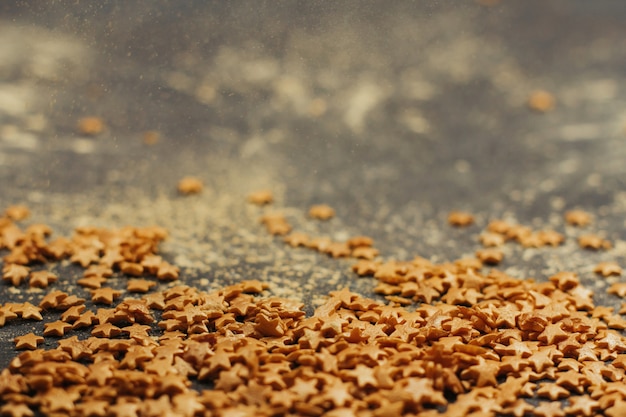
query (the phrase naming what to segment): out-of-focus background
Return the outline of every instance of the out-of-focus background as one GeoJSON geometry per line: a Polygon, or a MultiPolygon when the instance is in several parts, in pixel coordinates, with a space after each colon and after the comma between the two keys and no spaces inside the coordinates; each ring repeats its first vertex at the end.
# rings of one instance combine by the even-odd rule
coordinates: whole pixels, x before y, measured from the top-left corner
{"type": "MultiPolygon", "coordinates": [[[[626,3],[608,0],[430,1],[411,2],[357,1],[334,2],[312,1],[179,2],[165,1],[2,1],[0,14],[0,205],[27,204],[33,213],[30,222],[46,222],[62,235],[79,225],[120,226],[157,224],[167,227],[171,235],[163,247],[164,256],[183,268],[182,282],[210,288],[249,277],[271,281],[273,294],[302,298],[309,308],[330,290],[346,285],[371,297],[372,280],[356,278],[350,271],[351,262],[288,247],[268,235],[257,222],[263,210],[245,203],[247,193],[269,187],[276,195],[275,209],[284,212],[297,230],[341,240],[360,233],[373,236],[384,258],[409,259],[418,254],[441,262],[472,254],[479,246],[477,236],[490,219],[504,217],[530,226],[555,228],[568,236],[564,247],[526,250],[509,245],[501,268],[516,276],[544,278],[557,270],[575,270],[585,284],[598,281],[591,268],[600,260],[624,260],[626,229],[626,3]],[[574,240],[579,231],[565,226],[561,215],[571,207],[591,211],[597,219],[588,231],[604,233],[616,246],[610,252],[581,251],[574,240]],[[446,222],[447,213],[455,208],[474,212],[478,224],[468,229],[451,229],[446,222]],[[177,181],[188,174],[204,180],[205,188],[199,196],[183,197],[176,193],[177,181]],[[334,206],[338,217],[324,224],[306,219],[307,207],[317,202],[334,206]],[[542,114],[528,109],[528,97],[538,89],[554,95],[556,106],[542,114]],[[106,128],[92,138],[77,132],[78,119],[88,116],[101,118],[106,128]],[[145,132],[157,132],[157,143],[145,144],[145,132]]],[[[12,336],[43,325],[10,325],[0,331],[4,364],[12,353],[12,336]]],[[[37,299],[41,295],[0,283],[1,301],[37,299]]],[[[617,298],[604,296],[604,282],[598,282],[596,301],[618,306],[617,298]]],[[[59,266],[69,283],[74,275],[70,266],[59,266]]]]}

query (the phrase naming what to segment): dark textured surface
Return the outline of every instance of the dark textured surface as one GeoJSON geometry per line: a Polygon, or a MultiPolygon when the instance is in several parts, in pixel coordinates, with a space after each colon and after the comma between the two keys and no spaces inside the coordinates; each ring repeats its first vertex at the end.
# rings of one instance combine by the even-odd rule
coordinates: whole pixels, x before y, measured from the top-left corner
{"type": "MultiPolygon", "coordinates": [[[[183,281],[212,288],[247,277],[274,281],[273,293],[302,298],[309,307],[330,290],[345,285],[371,296],[372,281],[355,279],[349,271],[350,262],[331,260],[303,250],[292,250],[267,236],[256,221],[261,210],[245,205],[246,193],[269,186],[297,229],[340,239],[359,233],[373,235],[384,258],[409,259],[418,254],[442,261],[473,253],[478,247],[477,236],[489,219],[505,216],[526,224],[556,228],[569,236],[565,247],[524,251],[509,245],[503,268],[516,276],[544,278],[559,269],[575,270],[588,285],[597,280],[590,268],[601,259],[623,261],[626,211],[624,148],[626,121],[626,6],[616,1],[536,1],[509,1],[491,8],[468,2],[223,2],[1,2],[0,18],[0,205],[27,204],[33,212],[33,221],[50,223],[61,235],[84,223],[106,226],[161,224],[173,233],[163,248],[166,257],[184,267],[183,281]],[[585,253],[575,245],[576,230],[563,226],[562,211],[576,206],[595,213],[598,220],[590,230],[605,232],[616,248],[606,253],[585,253]],[[526,109],[527,96],[536,88],[549,90],[557,97],[557,109],[542,116],[526,109]],[[81,138],[74,132],[78,118],[94,114],[106,121],[107,131],[96,138],[81,138]],[[203,195],[184,199],[176,195],[175,183],[184,175],[197,175],[208,185],[203,195]],[[459,208],[477,213],[478,225],[466,230],[452,230],[445,222],[447,212],[459,208]],[[324,225],[305,220],[307,206],[322,202],[334,206],[339,217],[324,225]],[[147,130],[159,130],[162,139],[152,147],[141,143],[141,133],[147,130]]],[[[14,322],[0,329],[0,366],[13,356],[12,338],[44,325],[14,322]]],[[[40,294],[10,292],[6,283],[0,283],[1,300],[40,299],[40,294]]],[[[78,271],[61,265],[53,267],[65,278],[54,287],[70,286],[78,271]]],[[[620,304],[599,286],[595,301],[612,305],[620,304]]]]}

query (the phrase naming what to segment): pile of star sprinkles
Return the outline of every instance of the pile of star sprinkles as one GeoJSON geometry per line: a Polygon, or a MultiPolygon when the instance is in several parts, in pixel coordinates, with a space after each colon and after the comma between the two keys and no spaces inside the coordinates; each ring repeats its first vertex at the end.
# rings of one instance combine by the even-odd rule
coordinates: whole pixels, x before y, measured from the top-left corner
{"type": "MultiPolygon", "coordinates": [[[[626,340],[622,335],[626,321],[610,308],[594,306],[591,291],[581,286],[576,273],[563,271],[542,282],[518,279],[482,265],[496,265],[503,259],[499,246],[509,240],[527,247],[559,246],[565,238],[556,232],[492,221],[479,238],[484,247],[474,257],[438,265],[418,256],[411,261],[381,260],[369,236],[357,236],[342,243],[293,231],[284,215],[269,212],[260,219],[270,233],[282,236],[288,245],[312,249],[329,255],[355,259],[354,276],[373,277],[378,282],[373,291],[387,298],[380,302],[344,289],[335,291],[307,318],[302,303],[271,296],[271,287],[253,279],[210,292],[177,283],[179,270],[158,255],[158,244],[168,235],[162,228],[77,229],[73,237],[52,239],[50,228],[44,225],[18,226],[29,214],[24,206],[8,208],[0,219],[0,247],[5,250],[2,272],[4,285],[45,289],[38,303],[6,303],[0,307],[0,328],[16,320],[46,322],[42,334],[28,333],[13,340],[19,353],[0,374],[0,415],[26,417],[38,415],[111,417],[158,416],[415,416],[626,416],[626,340]],[[64,279],[41,267],[65,260],[81,266],[85,272],[75,283],[90,290],[92,311],[81,297],[54,288],[64,279]],[[127,277],[127,294],[108,285],[115,274],[127,277]],[[39,348],[46,338],[58,341],[53,349],[39,348]]],[[[605,250],[611,244],[598,235],[585,235],[578,242],[583,249],[605,250]]],[[[567,223],[585,227],[592,219],[585,211],[567,212],[567,223]]],[[[321,204],[310,209],[310,218],[324,221],[334,216],[332,208],[321,204]]],[[[470,213],[453,212],[448,219],[451,225],[462,227],[474,222],[470,213]]],[[[249,196],[249,202],[262,206],[272,204],[272,193],[261,191],[249,196]]],[[[602,275],[621,275],[621,268],[614,262],[597,265],[596,272],[602,275]]],[[[626,297],[626,284],[615,283],[608,291],[626,297]]]]}

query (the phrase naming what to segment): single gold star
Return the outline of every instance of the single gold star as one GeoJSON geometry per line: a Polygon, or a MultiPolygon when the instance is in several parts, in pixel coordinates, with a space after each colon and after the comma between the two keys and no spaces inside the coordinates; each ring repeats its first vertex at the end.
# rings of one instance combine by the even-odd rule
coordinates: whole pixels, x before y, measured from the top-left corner
{"type": "Polygon", "coordinates": [[[470,225],[474,223],[474,216],[470,213],[462,211],[451,211],[448,216],[448,223],[453,226],[458,227],[465,227],[470,225]]]}
{"type": "Polygon", "coordinates": [[[247,197],[248,202],[260,206],[271,204],[273,201],[273,193],[269,190],[260,190],[255,192],[250,193],[247,197]]]}
{"type": "Polygon", "coordinates": [[[362,259],[371,260],[375,258],[379,255],[379,250],[375,248],[366,246],[359,246],[352,249],[351,256],[355,258],[362,259]]]}
{"type": "Polygon", "coordinates": [[[157,255],[150,254],[145,256],[144,256],[140,263],[143,266],[144,270],[151,274],[156,275],[158,268],[163,261],[162,257],[157,255]]]}
{"type": "Polygon", "coordinates": [[[39,304],[39,307],[45,309],[54,309],[58,307],[59,303],[68,297],[68,294],[62,291],[55,290],[46,294],[43,298],[39,304]]]}
{"type": "Polygon", "coordinates": [[[101,276],[88,276],[90,277],[85,277],[77,280],[77,284],[83,287],[91,289],[97,289],[101,288],[102,285],[106,280],[107,279],[101,276]]]}
{"type": "Polygon", "coordinates": [[[591,223],[593,217],[589,213],[582,210],[572,210],[565,213],[565,219],[567,223],[574,226],[578,226],[583,227],[591,223]]]}
{"type": "Polygon", "coordinates": [[[35,334],[31,332],[25,335],[14,338],[15,345],[15,349],[20,350],[26,350],[24,349],[32,350],[36,349],[39,344],[43,343],[44,338],[35,334]]]}
{"type": "Polygon", "coordinates": [[[79,264],[84,268],[88,267],[91,264],[96,262],[101,258],[98,254],[98,250],[93,248],[82,248],[75,251],[73,255],[70,257],[70,261],[79,264]]]}
{"type": "Polygon", "coordinates": [[[554,275],[549,278],[550,282],[554,283],[559,289],[564,290],[569,290],[579,285],[579,280],[577,274],[573,272],[567,271],[561,271],[554,275]]]}
{"type": "Polygon", "coordinates": [[[563,235],[553,230],[541,230],[537,232],[537,237],[541,240],[543,244],[548,245],[555,247],[558,246],[564,242],[565,238],[563,235]]]}
{"type": "Polygon", "coordinates": [[[538,406],[534,410],[534,415],[541,417],[561,417],[566,416],[564,412],[561,408],[561,402],[557,401],[551,402],[540,402],[538,406]]]}
{"type": "Polygon", "coordinates": [[[613,275],[618,276],[622,274],[622,268],[615,262],[601,262],[594,267],[594,272],[603,276],[606,277],[613,275]]]}
{"type": "Polygon", "coordinates": [[[159,280],[168,281],[177,280],[179,276],[179,268],[164,261],[159,265],[157,272],[157,277],[159,280]]]}
{"type": "Polygon", "coordinates": [[[346,257],[350,256],[352,252],[346,243],[338,242],[334,242],[330,244],[323,252],[329,255],[334,258],[339,258],[346,257]]]}
{"type": "Polygon", "coordinates": [[[77,336],[73,336],[69,338],[58,340],[58,347],[62,350],[69,353],[74,360],[78,360],[84,358],[88,358],[93,353],[84,340],[79,340],[77,336]]]}
{"type": "Polygon", "coordinates": [[[147,325],[143,325],[136,323],[132,325],[121,328],[122,333],[128,334],[130,338],[143,338],[148,336],[151,327],[147,325]]]}
{"type": "Polygon", "coordinates": [[[178,183],[177,188],[179,193],[183,195],[188,195],[197,194],[201,192],[203,188],[203,183],[200,179],[195,177],[188,176],[181,179],[178,183]]]}
{"type": "Polygon", "coordinates": [[[476,252],[476,257],[482,262],[489,265],[497,265],[502,261],[504,257],[504,253],[500,250],[496,248],[489,248],[485,249],[481,249],[476,252]]]}
{"type": "Polygon", "coordinates": [[[12,264],[6,264],[3,268],[3,280],[6,282],[10,282],[14,286],[18,286],[28,277],[29,273],[29,268],[25,266],[11,263],[12,264]]]}
{"type": "Polygon", "coordinates": [[[479,239],[482,245],[486,247],[493,247],[502,246],[505,240],[503,235],[499,233],[490,232],[487,232],[480,234],[479,239]]]}
{"type": "Polygon", "coordinates": [[[127,284],[127,291],[134,293],[146,293],[153,287],[157,285],[156,282],[144,279],[130,279],[127,284]]]}
{"type": "Polygon", "coordinates": [[[333,208],[327,205],[323,204],[321,205],[315,205],[311,206],[308,213],[310,218],[321,220],[327,220],[335,216],[335,212],[333,208]]]}
{"type": "Polygon", "coordinates": [[[283,241],[289,245],[293,247],[306,246],[308,245],[310,239],[308,235],[300,232],[294,232],[284,237],[283,241]]]}
{"type": "Polygon", "coordinates": [[[113,303],[114,299],[116,299],[120,296],[122,292],[109,287],[97,289],[91,291],[92,297],[92,301],[95,303],[107,304],[109,305],[113,303]]]}
{"type": "Polygon", "coordinates": [[[72,327],[74,329],[82,328],[91,326],[95,319],[95,314],[91,311],[89,310],[82,314],[73,322],[72,327]]]}
{"type": "Polygon", "coordinates": [[[141,264],[133,262],[121,262],[119,267],[122,273],[132,276],[141,276],[144,272],[144,268],[141,264]]]}
{"type": "Polygon", "coordinates": [[[105,126],[104,122],[101,118],[94,116],[87,116],[89,117],[84,117],[78,120],[77,127],[78,133],[84,136],[95,136],[100,134],[105,130],[105,126]]]}
{"type": "Polygon", "coordinates": [[[31,272],[29,282],[29,286],[32,288],[47,288],[49,284],[56,282],[58,280],[58,276],[48,271],[37,271],[35,272],[31,272]]]}
{"type": "Polygon", "coordinates": [[[553,110],[556,104],[556,100],[552,94],[546,91],[542,90],[536,90],[531,93],[528,99],[527,106],[533,111],[539,113],[545,113],[553,110]]]}
{"type": "Polygon", "coordinates": [[[571,393],[566,389],[561,386],[551,382],[546,383],[540,383],[537,392],[537,396],[544,398],[548,398],[553,401],[569,397],[571,393]]]}
{"type": "Polygon", "coordinates": [[[18,317],[18,315],[9,307],[11,306],[3,305],[5,306],[0,306],[0,327],[2,327],[7,323],[5,322],[10,321],[18,317]]]}
{"type": "Polygon", "coordinates": [[[594,250],[605,249],[610,249],[612,246],[610,242],[606,240],[599,236],[595,235],[587,234],[589,235],[583,235],[579,237],[578,242],[580,247],[584,249],[590,249],[594,250]]]}
{"type": "Polygon", "coordinates": [[[593,399],[588,395],[584,395],[580,396],[572,396],[568,399],[570,404],[570,405],[563,410],[563,411],[569,415],[579,415],[583,416],[588,417],[592,416],[600,407],[599,402],[593,399]]]}
{"type": "Polygon", "coordinates": [[[60,337],[64,335],[66,330],[71,329],[73,325],[61,320],[53,322],[44,324],[43,336],[56,336],[60,337]]]}
{"type": "Polygon", "coordinates": [[[39,321],[43,320],[41,313],[42,309],[28,302],[16,305],[13,311],[18,314],[21,318],[26,319],[31,319],[39,321]]]}
{"type": "Polygon", "coordinates": [[[374,275],[377,271],[380,265],[380,263],[369,260],[361,260],[352,266],[353,272],[360,276],[369,276],[374,275]]]}
{"type": "Polygon", "coordinates": [[[22,403],[14,403],[10,402],[0,407],[0,415],[4,416],[13,417],[33,417],[34,413],[26,404],[22,403]]]}
{"type": "Polygon", "coordinates": [[[109,338],[114,337],[122,333],[122,330],[118,327],[108,322],[107,323],[99,324],[95,326],[91,332],[92,336],[101,337],[109,338]]]}

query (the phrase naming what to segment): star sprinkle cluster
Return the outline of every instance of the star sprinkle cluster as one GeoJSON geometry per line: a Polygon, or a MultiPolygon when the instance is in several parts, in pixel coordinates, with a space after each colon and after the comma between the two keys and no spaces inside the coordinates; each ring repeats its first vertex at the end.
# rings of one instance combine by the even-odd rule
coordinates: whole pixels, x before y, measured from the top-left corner
{"type": "MultiPolygon", "coordinates": [[[[474,257],[439,264],[417,256],[412,261],[381,260],[371,238],[359,235],[341,243],[292,231],[284,216],[265,215],[262,220],[270,233],[281,235],[288,246],[309,248],[334,257],[355,258],[354,275],[377,282],[373,291],[387,298],[386,302],[365,297],[346,288],[331,293],[312,315],[306,316],[303,303],[272,296],[266,283],[251,279],[209,293],[183,284],[163,288],[159,283],[177,279],[179,270],[158,256],[158,244],[167,234],[160,228],[110,230],[79,228],[71,239],[48,239],[52,231],[38,226],[39,233],[23,231],[6,215],[0,232],[3,247],[9,251],[2,268],[5,285],[20,286],[33,281],[46,292],[38,303],[6,303],[0,307],[0,327],[13,320],[46,321],[42,335],[33,332],[14,338],[15,349],[21,352],[0,375],[0,414],[12,417],[42,415],[97,416],[324,416],[532,416],[621,416],[626,409],[626,339],[622,335],[626,321],[611,308],[593,305],[592,292],[581,285],[577,273],[565,271],[550,276],[546,282],[518,279],[496,269],[487,270],[483,264],[499,263],[497,247],[505,241],[536,233],[501,221],[492,222],[480,239],[485,248],[474,257]],[[53,287],[64,278],[46,269],[30,271],[35,262],[46,264],[65,258],[85,269],[78,283],[91,290],[91,302],[53,287]],[[129,276],[127,292],[105,285],[113,276],[129,276]],[[51,311],[61,312],[59,320],[46,320],[51,311]]],[[[622,274],[615,261],[596,265],[595,272],[606,277],[622,274]]],[[[620,297],[626,293],[619,282],[609,290],[620,297]]]]}

